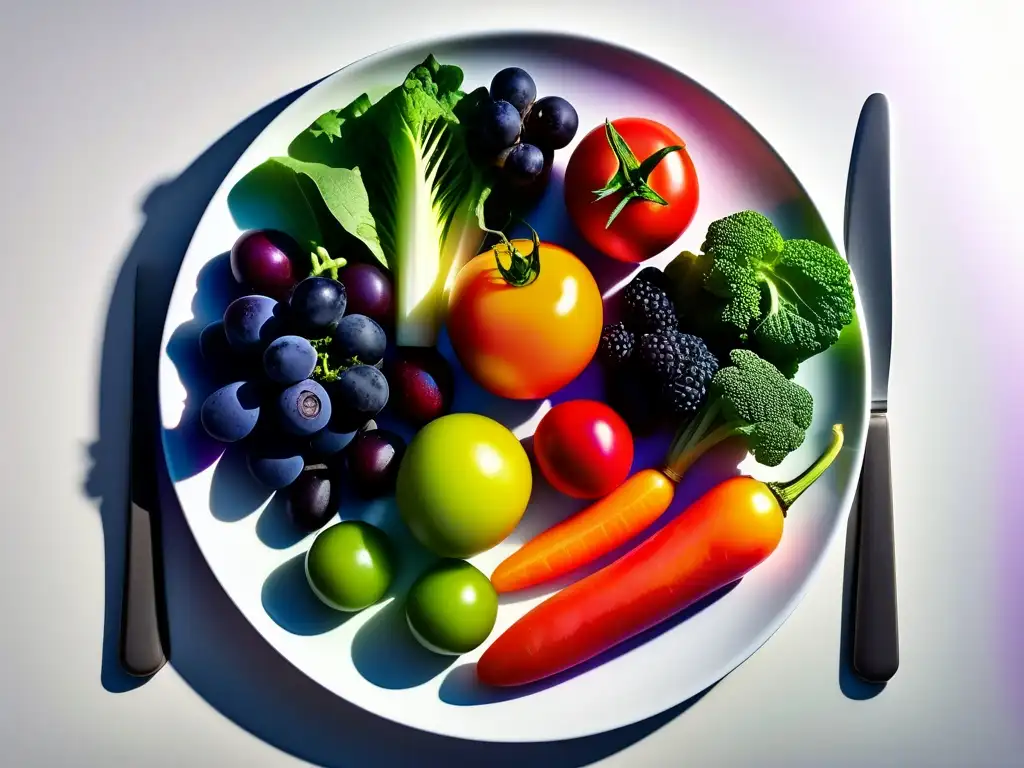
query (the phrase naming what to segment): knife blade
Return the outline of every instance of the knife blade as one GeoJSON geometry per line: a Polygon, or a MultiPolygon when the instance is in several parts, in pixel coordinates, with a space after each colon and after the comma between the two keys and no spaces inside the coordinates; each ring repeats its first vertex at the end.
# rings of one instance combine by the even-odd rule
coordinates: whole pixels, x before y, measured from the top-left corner
{"type": "Polygon", "coordinates": [[[131,416],[128,529],[126,543],[120,646],[121,664],[132,676],[147,677],[153,675],[166,663],[166,624],[162,591],[159,543],[158,494],[156,478],[156,420],[155,385],[158,342],[146,321],[146,306],[152,303],[144,268],[140,263],[136,275],[133,333],[131,416]]]}
{"type": "Polygon", "coordinates": [[[894,676],[899,666],[899,648],[888,410],[888,392],[892,329],[890,144],[888,102],[884,94],[874,93],[866,100],[859,118],[854,141],[848,178],[844,235],[847,257],[856,279],[867,329],[871,370],[871,408],[864,456],[856,499],[858,523],[852,627],[851,662],[854,673],[867,682],[883,684],[894,676]]]}

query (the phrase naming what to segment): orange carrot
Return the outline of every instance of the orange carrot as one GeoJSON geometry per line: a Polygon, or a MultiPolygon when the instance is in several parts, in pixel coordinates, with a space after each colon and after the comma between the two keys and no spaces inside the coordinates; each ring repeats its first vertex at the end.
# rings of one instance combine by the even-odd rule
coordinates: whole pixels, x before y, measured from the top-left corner
{"type": "Polygon", "coordinates": [[[634,474],[608,495],[577,514],[543,532],[500,563],[490,579],[497,592],[504,593],[528,588],[562,576],[619,547],[655,522],[668,508],[674,495],[675,484],[664,471],[648,468],[634,474]]]}
{"type": "Polygon", "coordinates": [[[730,352],[731,365],[715,372],[704,405],[681,428],[670,447],[663,469],[644,469],[627,479],[621,486],[585,510],[539,535],[501,563],[492,576],[492,583],[498,592],[507,592],[541,584],[590,563],[643,532],[670,507],[676,484],[696,461],[714,447],[734,437],[744,439],[755,460],[766,466],[776,466],[801,445],[813,415],[813,399],[808,391],[749,350],[739,349],[730,352]]]}

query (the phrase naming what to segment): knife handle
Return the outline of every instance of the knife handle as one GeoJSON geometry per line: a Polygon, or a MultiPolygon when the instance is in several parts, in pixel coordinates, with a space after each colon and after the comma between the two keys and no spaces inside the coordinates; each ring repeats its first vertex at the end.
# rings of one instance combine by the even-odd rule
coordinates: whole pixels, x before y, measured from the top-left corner
{"type": "Polygon", "coordinates": [[[881,684],[893,677],[899,666],[899,652],[889,432],[886,413],[873,413],[870,418],[858,494],[859,524],[856,571],[857,575],[853,622],[852,665],[854,673],[866,682],[881,684]]]}
{"type": "Polygon", "coordinates": [[[158,584],[151,514],[136,503],[130,503],[122,609],[122,625],[120,654],[122,665],[129,674],[139,677],[153,676],[166,662],[158,606],[158,584]]]}

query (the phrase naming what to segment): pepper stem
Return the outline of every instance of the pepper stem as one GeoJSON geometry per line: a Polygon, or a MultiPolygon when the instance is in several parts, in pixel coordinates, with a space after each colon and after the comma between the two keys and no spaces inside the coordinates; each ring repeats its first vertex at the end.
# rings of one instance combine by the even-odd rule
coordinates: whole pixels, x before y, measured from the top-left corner
{"type": "Polygon", "coordinates": [[[607,230],[625,207],[633,200],[640,199],[660,205],[668,205],[667,201],[648,184],[649,176],[658,164],[669,154],[684,149],[683,145],[665,146],[653,153],[641,162],[637,158],[627,143],[606,117],[605,124],[606,138],[618,162],[618,168],[603,188],[594,191],[595,197],[594,202],[604,199],[614,194],[622,192],[623,196],[611,213],[606,223],[607,230]]]}
{"type": "Polygon", "coordinates": [[[844,443],[844,430],[842,424],[835,424],[832,429],[832,438],[828,447],[818,459],[806,470],[796,478],[786,483],[766,483],[768,487],[777,498],[785,514],[795,501],[827,470],[839,453],[844,443]]]}
{"type": "Polygon", "coordinates": [[[310,243],[310,256],[312,267],[311,272],[311,276],[320,276],[328,272],[330,279],[338,280],[338,270],[347,264],[347,260],[342,257],[334,259],[330,256],[326,248],[315,243],[310,243]]]}

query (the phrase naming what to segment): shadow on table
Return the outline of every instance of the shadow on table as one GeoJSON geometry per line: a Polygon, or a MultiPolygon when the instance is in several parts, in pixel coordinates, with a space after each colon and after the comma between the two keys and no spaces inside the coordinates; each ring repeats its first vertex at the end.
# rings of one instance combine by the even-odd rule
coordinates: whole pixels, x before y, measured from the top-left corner
{"type": "MultiPolygon", "coordinates": [[[[489,744],[435,736],[380,719],[331,694],[291,666],[264,641],[225,594],[200,553],[173,494],[164,462],[158,465],[161,534],[172,666],[216,710],[258,737],[302,759],[321,765],[442,765],[456,762],[502,766],[533,762],[547,766],[583,766],[618,752],[663,726],[691,704],[692,700],[646,721],[608,733],[564,742],[529,744],[489,744]]],[[[198,221],[224,176],[259,132],[312,83],[255,112],[210,147],[177,178],[156,186],[143,203],[145,222],[122,265],[113,290],[103,338],[98,409],[99,437],[88,449],[92,465],[82,491],[98,504],[103,526],[105,553],[105,609],[101,683],[110,692],[126,692],[146,682],[123,673],[117,656],[128,498],[129,433],[135,277],[138,266],[146,266],[148,302],[138,330],[158,345],[174,279],[198,221]]],[[[316,634],[335,619],[293,611],[301,562],[290,562],[265,588],[264,600],[279,622],[294,623],[295,631],[316,634]]],[[[396,611],[382,615],[377,630],[395,620],[396,611]]]]}

